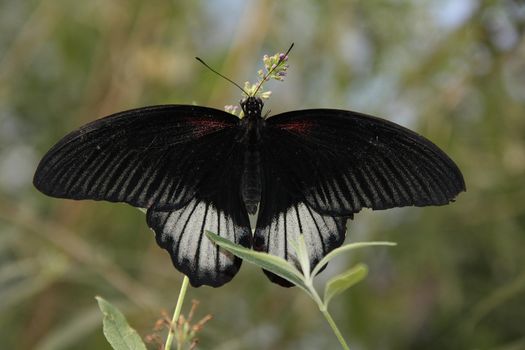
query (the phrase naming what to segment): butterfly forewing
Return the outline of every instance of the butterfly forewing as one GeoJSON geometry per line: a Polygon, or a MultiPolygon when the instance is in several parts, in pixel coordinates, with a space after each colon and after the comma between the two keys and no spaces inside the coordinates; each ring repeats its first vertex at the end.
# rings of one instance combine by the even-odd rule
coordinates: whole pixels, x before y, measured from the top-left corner
{"type": "Polygon", "coordinates": [[[221,111],[203,107],[174,105],[150,107],[123,112],[92,122],[69,134],[56,144],[42,159],[35,174],[34,183],[37,188],[48,195],[63,198],[105,200],[115,202],[125,202],[137,207],[147,208],[152,207],[169,209],[184,205],[193,197],[208,171],[214,171],[231,150],[238,118],[221,111]],[[225,144],[224,139],[232,141],[225,144]]]}
{"type": "Polygon", "coordinates": [[[443,205],[453,200],[458,193],[465,190],[464,180],[458,168],[450,158],[430,141],[415,133],[396,124],[374,117],[348,111],[320,109],[296,111],[285,113],[267,119],[266,137],[270,140],[270,157],[278,164],[300,189],[309,204],[319,212],[334,215],[348,215],[358,212],[363,208],[384,209],[395,207],[412,206],[443,205]]]}

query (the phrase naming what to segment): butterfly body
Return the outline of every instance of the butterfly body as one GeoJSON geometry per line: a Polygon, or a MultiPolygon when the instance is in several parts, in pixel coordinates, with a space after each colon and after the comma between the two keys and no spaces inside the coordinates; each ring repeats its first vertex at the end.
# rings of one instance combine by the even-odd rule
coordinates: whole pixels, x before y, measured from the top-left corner
{"type": "Polygon", "coordinates": [[[261,198],[262,184],[261,178],[262,174],[260,160],[260,156],[261,136],[264,131],[265,121],[262,117],[262,111],[263,103],[260,98],[253,97],[249,97],[241,101],[241,107],[245,116],[239,121],[240,131],[238,139],[244,145],[244,169],[241,184],[241,192],[244,203],[249,214],[255,214],[261,198]]]}

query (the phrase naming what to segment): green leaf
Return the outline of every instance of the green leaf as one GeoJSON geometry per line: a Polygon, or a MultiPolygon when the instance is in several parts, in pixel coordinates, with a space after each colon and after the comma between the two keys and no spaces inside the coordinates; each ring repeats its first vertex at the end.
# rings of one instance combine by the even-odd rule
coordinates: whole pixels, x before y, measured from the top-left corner
{"type": "Polygon", "coordinates": [[[311,274],[311,276],[316,276],[323,267],[331,260],[337,256],[352,250],[359,248],[373,246],[396,246],[397,244],[393,242],[379,241],[374,242],[360,242],[348,244],[338,248],[332,251],[328,254],[316,265],[311,274]]]}
{"type": "Polygon", "coordinates": [[[363,264],[359,264],[349,270],[330,279],[327,283],[325,287],[324,298],[324,304],[327,308],[331,299],[335,296],[342,293],[346,290],[359,282],[367,276],[368,270],[367,266],[363,264]]]}
{"type": "Polygon", "coordinates": [[[208,238],[224,249],[241,258],[246,261],[254,264],[283,278],[287,280],[308,292],[310,294],[304,282],[304,277],[295,267],[285,260],[279,257],[269,254],[251,250],[236,244],[209,231],[205,231],[208,238]]]}
{"type": "Polygon", "coordinates": [[[311,272],[310,263],[310,259],[308,253],[308,249],[303,234],[300,234],[297,241],[290,242],[290,244],[294,250],[296,254],[298,260],[301,267],[302,273],[307,281],[310,277],[310,270],[311,272]]]}
{"type": "Polygon", "coordinates": [[[106,338],[114,350],[146,350],[146,347],[139,335],[134,329],[130,327],[124,315],[114,306],[104,299],[97,296],[96,299],[100,309],[104,315],[103,322],[103,331],[106,338]]]}

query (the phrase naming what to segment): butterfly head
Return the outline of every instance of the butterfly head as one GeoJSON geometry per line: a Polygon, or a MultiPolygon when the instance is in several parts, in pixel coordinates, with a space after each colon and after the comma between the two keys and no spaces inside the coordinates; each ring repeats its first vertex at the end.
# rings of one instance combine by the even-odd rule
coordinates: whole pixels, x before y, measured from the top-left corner
{"type": "Polygon", "coordinates": [[[262,109],[264,105],[264,104],[261,98],[254,96],[249,96],[240,101],[240,105],[243,111],[245,116],[250,117],[261,117],[262,109]]]}

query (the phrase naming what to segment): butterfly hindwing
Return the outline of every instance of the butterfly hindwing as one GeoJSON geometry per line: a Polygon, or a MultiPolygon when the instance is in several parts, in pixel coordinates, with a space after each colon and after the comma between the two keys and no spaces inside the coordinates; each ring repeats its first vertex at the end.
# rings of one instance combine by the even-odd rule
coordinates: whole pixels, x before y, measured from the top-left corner
{"type": "Polygon", "coordinates": [[[147,213],[147,223],[155,231],[158,244],[168,251],[176,268],[188,276],[193,286],[207,285],[217,287],[231,280],[240,268],[241,260],[230,253],[220,248],[207,238],[204,231],[209,230],[235,243],[248,248],[251,247],[251,232],[249,220],[241,195],[239,184],[241,180],[243,160],[242,146],[232,140],[224,139],[224,146],[234,143],[228,155],[218,167],[208,174],[197,190],[195,196],[189,203],[182,207],[171,211],[161,211],[154,209],[149,209],[147,213]]]}
{"type": "Polygon", "coordinates": [[[137,207],[148,208],[152,207],[170,209],[186,204],[193,196],[208,172],[214,170],[231,151],[238,118],[222,111],[204,107],[177,105],[163,105],[143,108],[122,112],[92,122],[71,133],[58,142],[44,157],[40,163],[35,174],[34,183],[39,190],[51,196],[63,198],[105,200],[115,202],[125,202],[137,207]],[[233,140],[225,144],[224,139],[233,140]]]}
{"type": "Polygon", "coordinates": [[[222,249],[209,240],[205,234],[207,229],[231,241],[246,247],[251,247],[251,234],[247,214],[246,220],[238,221],[234,217],[219,209],[212,204],[202,201],[192,200],[185,206],[177,210],[164,212],[151,209],[147,211],[147,223],[155,231],[157,243],[169,253],[175,267],[189,277],[191,284],[195,287],[206,285],[217,287],[229,282],[238,271],[241,265],[241,259],[222,249]]]}
{"type": "MultiPolygon", "coordinates": [[[[330,251],[338,247],[344,242],[347,217],[343,216],[321,214],[311,207],[285,169],[279,166],[273,161],[268,147],[272,147],[278,140],[266,139],[265,146],[261,151],[263,162],[263,190],[253,245],[255,250],[269,253],[287,260],[301,269],[297,257],[294,245],[298,244],[299,234],[303,235],[308,251],[309,259],[311,268],[330,251]]],[[[292,286],[289,282],[269,272],[265,271],[270,280],[283,286],[292,286]]]]}
{"type": "Polygon", "coordinates": [[[395,207],[410,206],[444,205],[453,200],[458,193],[465,190],[465,184],[459,169],[450,158],[433,143],[408,129],[382,119],[348,111],[324,109],[287,112],[267,119],[265,132],[274,142],[269,150],[271,158],[293,179],[311,207],[322,213],[337,215],[348,215],[358,212],[363,208],[384,209],[395,207]]]}

